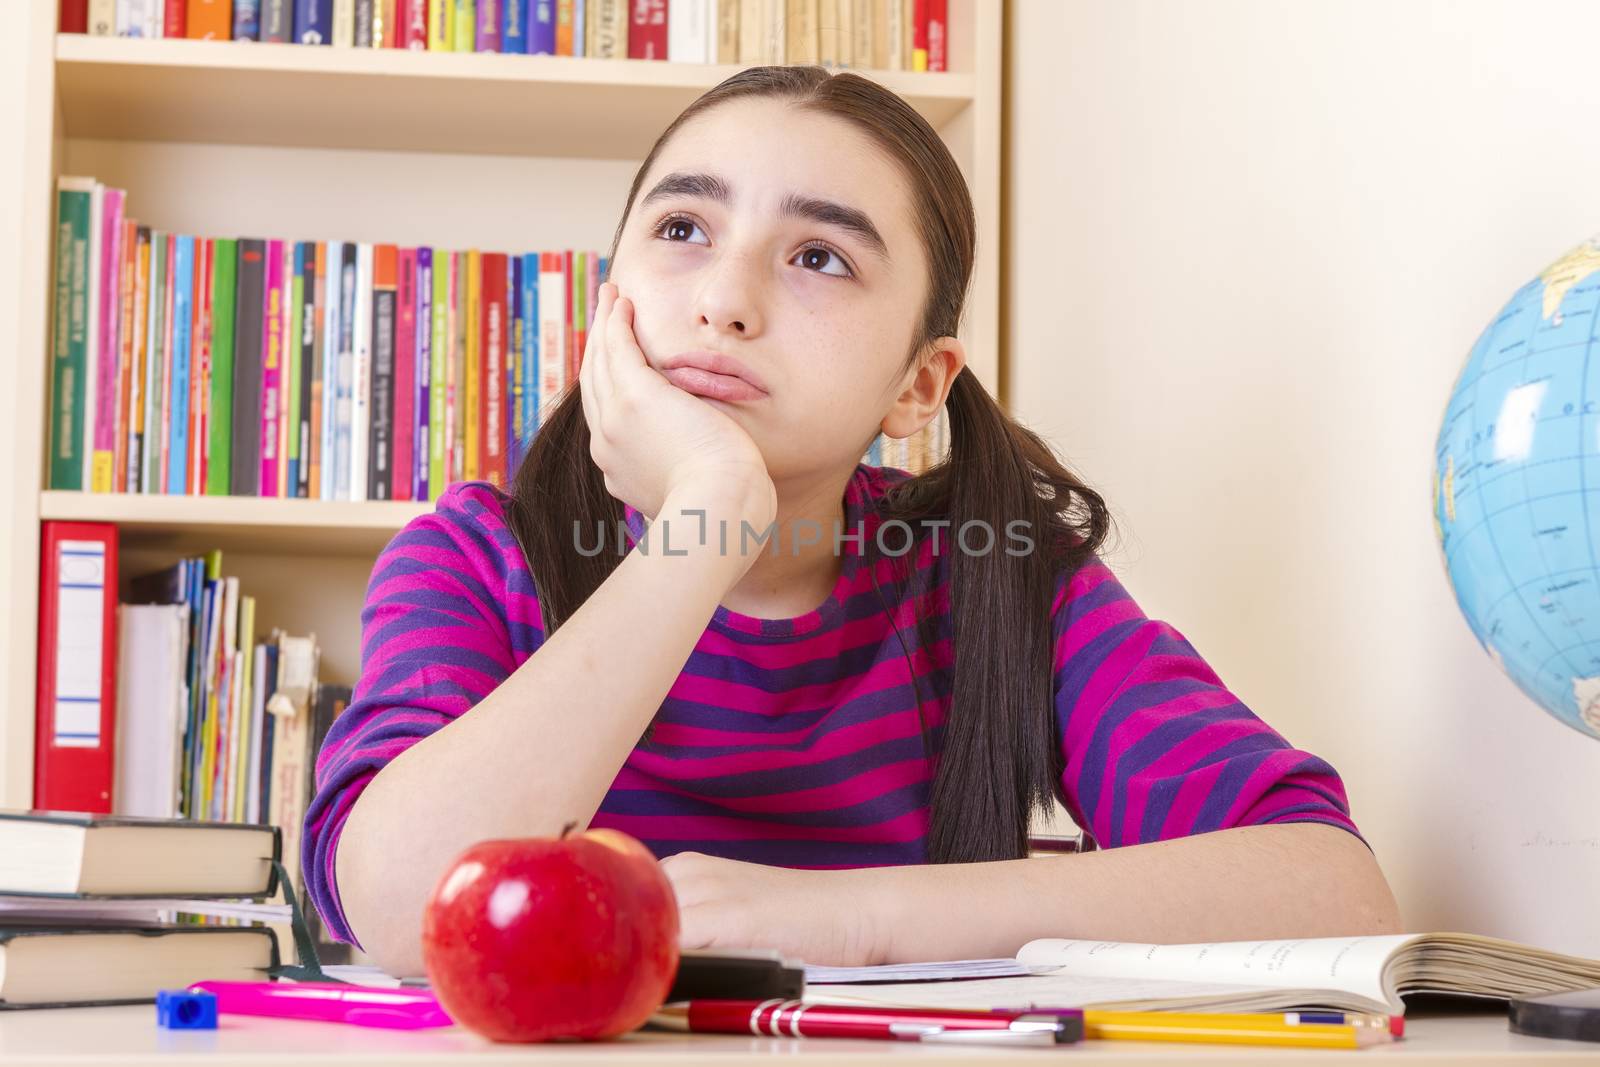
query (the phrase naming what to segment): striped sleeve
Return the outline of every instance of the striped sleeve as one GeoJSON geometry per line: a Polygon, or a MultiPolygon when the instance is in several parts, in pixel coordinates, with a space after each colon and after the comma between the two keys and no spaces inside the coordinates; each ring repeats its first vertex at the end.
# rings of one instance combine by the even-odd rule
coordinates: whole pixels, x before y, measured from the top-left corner
{"type": "Polygon", "coordinates": [[[507,609],[507,557],[502,550],[508,533],[485,485],[460,482],[442,494],[433,512],[412,520],[380,553],[370,578],[361,617],[361,668],[350,706],[334,721],[316,758],[314,795],[303,826],[302,871],[308,895],[334,939],[356,943],[343,912],[335,879],[335,857],[340,833],[351,808],[371,779],[402,752],[460,716],[498,686],[516,668],[507,609]]]}
{"type": "Polygon", "coordinates": [[[1065,764],[1062,787],[1069,815],[1103,848],[1156,841],[1245,825],[1310,821],[1340,826],[1365,841],[1351,818],[1343,783],[1333,767],[1313,754],[1295,748],[1233,695],[1180,632],[1165,622],[1148,618],[1103,561],[1093,558],[1057,589],[1052,619],[1055,647],[1054,703],[1065,764]]]}

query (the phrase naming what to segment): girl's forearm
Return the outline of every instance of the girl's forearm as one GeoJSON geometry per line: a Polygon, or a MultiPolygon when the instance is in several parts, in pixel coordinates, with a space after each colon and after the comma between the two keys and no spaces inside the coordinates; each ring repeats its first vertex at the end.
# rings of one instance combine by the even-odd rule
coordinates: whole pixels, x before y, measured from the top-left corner
{"type": "Polygon", "coordinates": [[[750,556],[720,552],[715,536],[703,547],[694,543],[700,520],[684,509],[705,509],[707,524],[757,518],[739,495],[720,492],[669,497],[647,537],[648,553],[634,549],[579,609],[530,657],[468,713],[405,750],[373,778],[352,807],[338,842],[335,863],[341,905],[362,947],[393,974],[421,974],[420,925],[424,902],[449,862],[469,845],[483,839],[557,835],[567,822],[587,827],[617,773],[674,683],[720,600],[747,569],[750,556]],[[672,556],[662,552],[662,519],[669,521],[672,556]]]}
{"type": "Polygon", "coordinates": [[[1009,957],[1033,938],[1086,938],[1162,944],[1400,932],[1401,922],[1395,900],[1370,850],[1346,830],[1320,824],[1294,823],[1240,827],[1159,842],[1070,855],[979,863],[869,868],[845,873],[858,879],[845,895],[866,900],[876,930],[877,956],[883,963],[1009,957]],[[947,916],[963,916],[960,922],[939,921],[947,916]]]}

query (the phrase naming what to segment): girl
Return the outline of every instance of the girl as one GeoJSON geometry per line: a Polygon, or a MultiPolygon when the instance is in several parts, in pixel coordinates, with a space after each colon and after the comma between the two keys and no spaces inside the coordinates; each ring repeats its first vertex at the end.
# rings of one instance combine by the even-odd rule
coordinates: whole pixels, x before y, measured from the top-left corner
{"type": "Polygon", "coordinates": [[[624,829],[660,856],[680,902],[683,947],[769,947],[818,965],[1007,956],[1035,936],[1095,937],[1156,942],[1390,932],[1400,927],[1393,899],[1330,764],[1289,744],[1234,697],[1174,627],[1148,618],[1096,555],[1110,527],[1105,503],[985,394],[956,336],[974,253],[974,215],[961,173],[936,134],[902,99],[861,76],[798,66],[744,69],[698,99],[663,133],[633,178],[578,378],[536,434],[507,494],[488,482],[457,482],[378,557],[364,607],[361,679],[320,752],[303,853],[307,890],[334,937],[357,943],[390,973],[419,974],[422,903],[451,859],[478,839],[558,835],[566,824],[624,829]],[[921,477],[857,462],[878,433],[905,438],[945,407],[950,454],[921,477]],[[1051,863],[1027,860],[1029,819],[1058,799],[1101,849],[1051,863]]]}

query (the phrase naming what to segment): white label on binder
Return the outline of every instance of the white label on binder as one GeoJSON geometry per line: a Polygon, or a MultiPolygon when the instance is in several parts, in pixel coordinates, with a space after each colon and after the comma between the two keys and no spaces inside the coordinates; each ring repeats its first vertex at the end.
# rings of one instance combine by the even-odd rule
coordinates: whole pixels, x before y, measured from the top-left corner
{"type": "Polygon", "coordinates": [[[105,545],[94,541],[63,541],[59,544],[57,565],[58,587],[56,650],[56,689],[53,743],[58,747],[98,748],[100,744],[103,619],[105,588],[105,545]]]}

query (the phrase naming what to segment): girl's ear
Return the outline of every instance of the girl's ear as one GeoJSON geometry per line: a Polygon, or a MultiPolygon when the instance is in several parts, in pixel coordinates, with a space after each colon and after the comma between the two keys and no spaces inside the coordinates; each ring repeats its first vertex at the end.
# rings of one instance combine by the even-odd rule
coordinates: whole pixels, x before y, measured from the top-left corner
{"type": "Polygon", "coordinates": [[[888,437],[899,439],[911,436],[934,419],[944,404],[956,378],[966,364],[967,358],[964,347],[958,338],[942,336],[926,345],[913,369],[908,371],[909,379],[881,424],[882,432],[888,437]]]}

